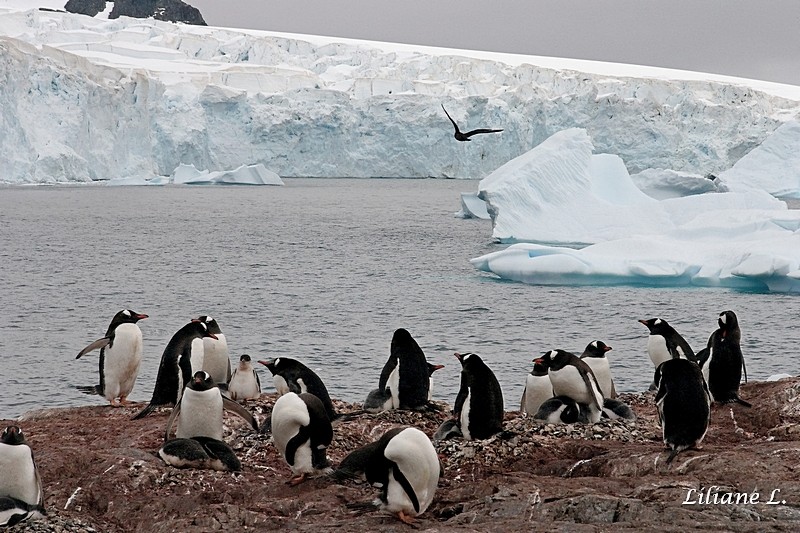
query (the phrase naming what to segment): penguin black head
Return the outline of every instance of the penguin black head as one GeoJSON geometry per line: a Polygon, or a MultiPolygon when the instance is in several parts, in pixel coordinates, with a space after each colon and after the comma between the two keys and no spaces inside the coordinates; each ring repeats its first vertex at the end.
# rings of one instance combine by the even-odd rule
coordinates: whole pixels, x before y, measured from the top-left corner
{"type": "Polygon", "coordinates": [[[258,360],[259,363],[265,366],[269,369],[273,376],[279,371],[277,367],[280,361],[280,357],[275,359],[265,360],[258,360]]]}
{"type": "Polygon", "coordinates": [[[543,357],[538,357],[533,360],[534,365],[532,374],[537,375],[547,375],[549,369],[550,359],[546,359],[543,357]]]}
{"type": "Polygon", "coordinates": [[[600,358],[605,357],[605,353],[613,349],[602,341],[596,340],[588,344],[585,350],[583,355],[589,357],[596,357],[600,358]]]}
{"type": "Polygon", "coordinates": [[[216,387],[216,384],[211,376],[207,372],[203,371],[197,371],[193,376],[190,382],[187,386],[193,390],[198,391],[204,391],[216,387]]]}
{"type": "Polygon", "coordinates": [[[222,332],[216,320],[209,316],[205,315],[200,315],[197,320],[203,323],[207,326],[209,332],[215,335],[223,333],[222,332]]]}
{"type": "Polygon", "coordinates": [[[251,358],[248,354],[244,354],[240,357],[240,361],[243,362],[251,362],[251,358]]]}
{"type": "Polygon", "coordinates": [[[667,322],[667,321],[657,317],[646,320],[642,319],[638,321],[647,327],[648,327],[650,334],[664,334],[664,333],[672,330],[672,328],[667,322]]]}
{"type": "Polygon", "coordinates": [[[218,339],[215,333],[210,331],[208,325],[204,322],[198,319],[192,319],[191,323],[196,324],[197,331],[200,333],[201,338],[209,337],[214,339],[218,339]]]}
{"type": "Polygon", "coordinates": [[[719,327],[724,337],[727,333],[734,330],[738,328],[738,319],[736,315],[733,311],[729,310],[723,312],[719,314],[718,323],[719,327]]]}
{"type": "Polygon", "coordinates": [[[5,428],[5,429],[0,437],[0,442],[9,445],[18,445],[25,444],[25,438],[23,433],[21,429],[17,426],[12,425],[5,428]]]}
{"type": "Polygon", "coordinates": [[[117,313],[114,318],[118,320],[121,323],[135,323],[140,320],[148,318],[148,315],[135,312],[129,309],[125,309],[117,313]]]}

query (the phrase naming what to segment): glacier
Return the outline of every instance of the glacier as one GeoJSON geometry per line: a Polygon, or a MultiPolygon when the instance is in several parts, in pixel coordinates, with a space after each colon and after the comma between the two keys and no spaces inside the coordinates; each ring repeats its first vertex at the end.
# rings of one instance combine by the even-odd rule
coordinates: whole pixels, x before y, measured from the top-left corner
{"type": "MultiPolygon", "coordinates": [[[[637,188],[618,155],[597,154],[587,131],[575,128],[558,132],[537,147],[502,166],[479,183],[479,197],[485,201],[492,220],[495,239],[514,245],[470,260],[476,268],[504,279],[544,285],[622,285],[723,287],[757,291],[800,292],[800,210],[792,210],[765,190],[764,184],[790,156],[771,146],[766,149],[774,164],[760,167],[746,190],[654,199],[637,188]]],[[[764,160],[758,153],[762,148],[753,151],[753,157],[764,160]]],[[[794,150],[792,145],[782,145],[784,150],[794,150]]]]}
{"type": "Polygon", "coordinates": [[[575,127],[587,130],[598,152],[618,155],[631,174],[657,168],[704,176],[723,173],[799,113],[800,87],[698,73],[608,63],[425,47],[248,30],[192,26],[124,17],[113,20],[28,8],[23,0],[2,0],[0,6],[0,146],[6,156],[0,162],[0,182],[14,184],[77,182],[121,179],[162,182],[181,164],[216,172],[260,164],[281,177],[424,177],[480,179],[562,130],[575,127]],[[460,124],[501,127],[504,132],[467,143],[454,142],[442,102],[460,124]]]}

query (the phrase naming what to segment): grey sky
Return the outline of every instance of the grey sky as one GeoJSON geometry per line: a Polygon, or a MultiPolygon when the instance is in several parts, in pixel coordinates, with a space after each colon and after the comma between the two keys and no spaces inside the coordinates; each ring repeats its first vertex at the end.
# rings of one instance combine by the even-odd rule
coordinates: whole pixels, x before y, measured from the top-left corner
{"type": "Polygon", "coordinates": [[[209,25],[237,27],[427,45],[630,63],[708,72],[800,85],[800,0],[280,0],[184,0],[199,9],[209,25]]]}

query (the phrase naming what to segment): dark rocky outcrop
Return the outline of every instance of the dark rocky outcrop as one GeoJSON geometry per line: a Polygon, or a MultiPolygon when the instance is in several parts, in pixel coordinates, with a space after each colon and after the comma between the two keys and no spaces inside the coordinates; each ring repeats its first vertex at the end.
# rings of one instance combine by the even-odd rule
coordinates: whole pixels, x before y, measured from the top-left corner
{"type": "MultiPolygon", "coordinates": [[[[157,20],[173,22],[179,22],[196,25],[206,25],[200,11],[196,8],[180,0],[115,0],[108,18],[113,19],[123,16],[138,18],[153,18],[157,20]]],[[[64,7],[69,12],[94,16],[106,9],[106,0],[69,0],[64,7]]]]}

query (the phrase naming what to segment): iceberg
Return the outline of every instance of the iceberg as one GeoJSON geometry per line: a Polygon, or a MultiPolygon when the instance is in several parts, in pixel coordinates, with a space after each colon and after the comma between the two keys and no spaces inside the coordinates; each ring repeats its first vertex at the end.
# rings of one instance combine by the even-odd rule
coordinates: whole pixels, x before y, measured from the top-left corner
{"type": "Polygon", "coordinates": [[[654,199],[661,200],[711,192],[716,192],[720,190],[717,180],[713,177],[707,177],[696,174],[675,171],[670,169],[647,169],[631,175],[632,182],[643,192],[654,199]]]}
{"type": "Polygon", "coordinates": [[[215,171],[211,172],[207,170],[199,171],[194,165],[180,164],[170,176],[158,176],[148,177],[134,176],[122,178],[113,178],[106,183],[111,186],[125,185],[129,186],[154,185],[167,185],[171,184],[182,185],[285,185],[278,175],[265,168],[262,164],[250,165],[243,165],[233,170],[227,171],[215,171]]]}
{"type": "Polygon", "coordinates": [[[788,210],[785,203],[756,188],[743,192],[714,192],[656,201],[636,188],[619,157],[607,154],[592,154],[593,146],[586,131],[574,128],[557,133],[537,147],[502,166],[479,183],[479,196],[487,202],[496,241],[514,244],[502,250],[470,260],[476,268],[509,280],[548,285],[625,285],[723,287],[761,291],[800,292],[800,210],[788,210]]]}
{"type": "Polygon", "coordinates": [[[458,218],[471,218],[488,219],[490,218],[485,201],[478,197],[478,193],[471,192],[473,193],[461,193],[461,209],[453,215],[458,218]]]}

